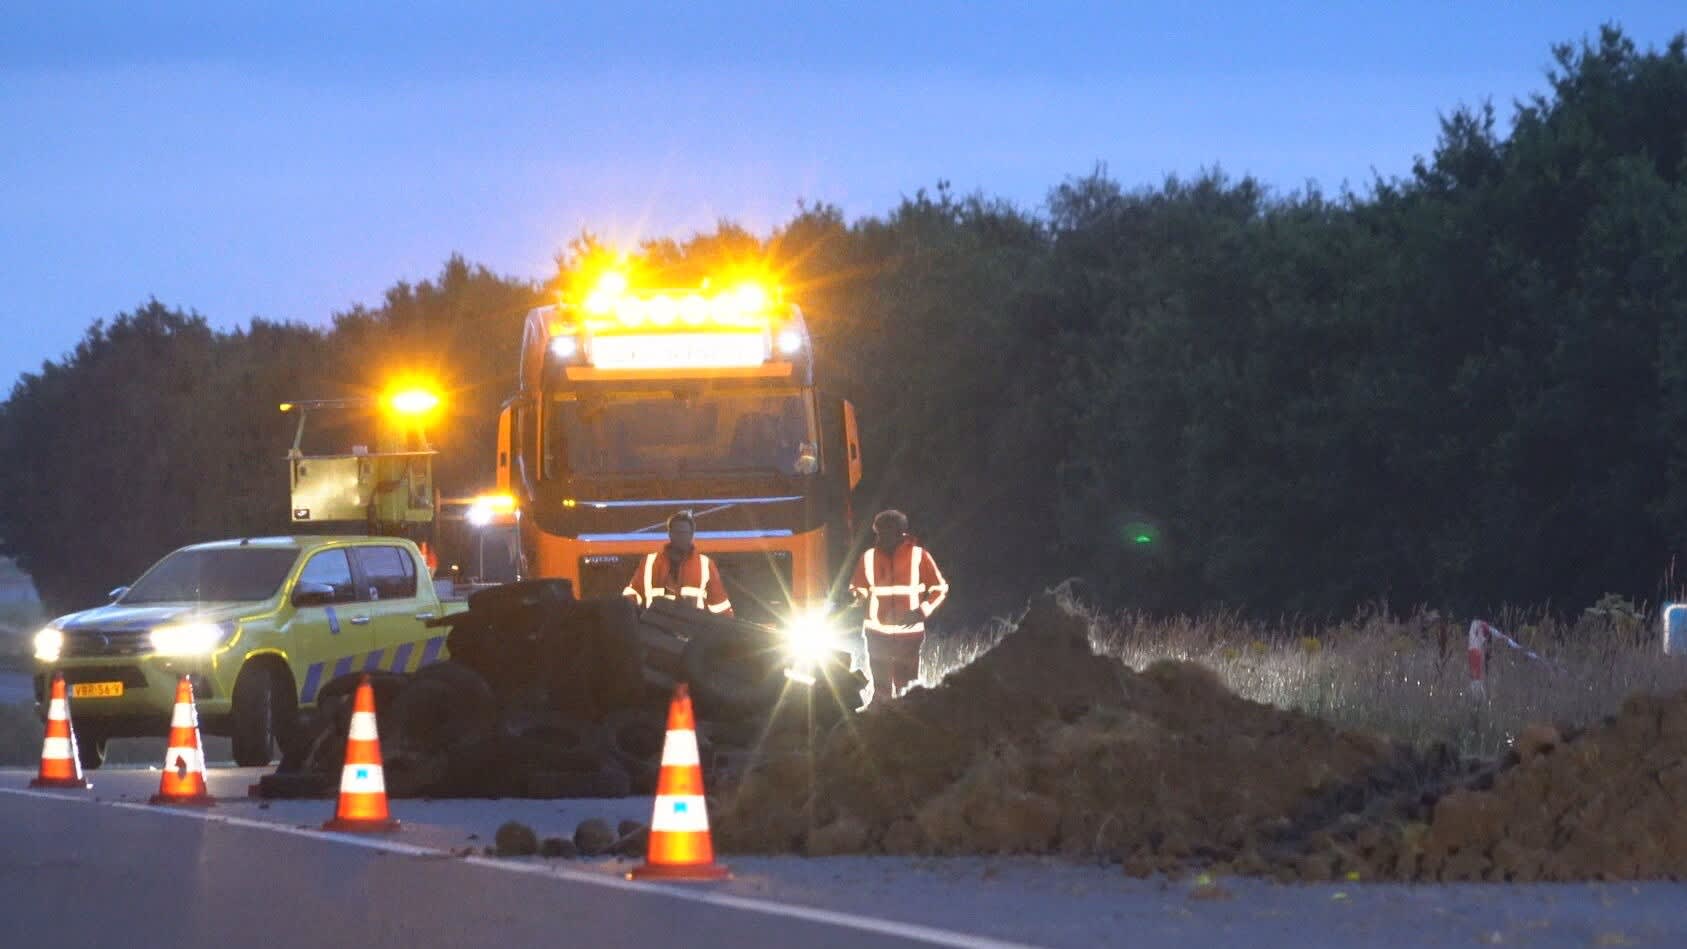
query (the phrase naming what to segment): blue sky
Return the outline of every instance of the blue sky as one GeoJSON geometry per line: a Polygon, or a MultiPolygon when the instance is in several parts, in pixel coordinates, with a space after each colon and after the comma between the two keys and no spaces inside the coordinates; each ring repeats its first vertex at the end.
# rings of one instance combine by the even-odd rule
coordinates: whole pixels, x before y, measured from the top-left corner
{"type": "Polygon", "coordinates": [[[628,243],[642,236],[683,236],[726,218],[762,232],[790,216],[799,199],[837,203],[851,218],[890,210],[902,196],[941,180],[1036,208],[1052,186],[1101,164],[1128,186],[1217,165],[1291,191],[1314,179],[1327,190],[1403,174],[1434,145],[1439,114],[1490,98],[1506,117],[1513,101],[1544,89],[1552,44],[1594,35],[1602,22],[1616,21],[1642,46],[1660,46],[1687,25],[1680,3],[991,3],[933,2],[617,4],[445,4],[420,1],[402,4],[276,4],[267,11],[228,4],[19,4],[0,15],[0,395],[16,376],[68,351],[89,324],[156,298],[231,327],[256,316],[321,324],[355,302],[374,303],[395,281],[429,278],[453,251],[512,276],[543,277],[556,250],[585,228],[628,243]]]}

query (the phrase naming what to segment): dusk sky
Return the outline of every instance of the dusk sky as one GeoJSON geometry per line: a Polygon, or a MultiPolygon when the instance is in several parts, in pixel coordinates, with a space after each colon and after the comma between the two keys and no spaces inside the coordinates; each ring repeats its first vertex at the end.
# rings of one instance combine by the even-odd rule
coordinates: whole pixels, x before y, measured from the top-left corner
{"type": "Polygon", "coordinates": [[[881,212],[939,179],[1036,209],[1054,185],[1101,165],[1128,187],[1216,166],[1290,192],[1314,180],[1327,191],[1403,175],[1434,146],[1440,114],[1489,99],[1508,121],[1514,101],[1544,89],[1552,44],[1596,35],[1601,22],[1617,22],[1642,47],[1663,45],[1687,24],[1682,3],[930,3],[903,2],[650,4],[284,4],[265,14],[232,4],[17,3],[0,14],[0,326],[0,395],[20,373],[62,356],[91,324],[156,298],[232,328],[255,316],[319,324],[356,303],[374,304],[395,281],[429,279],[453,251],[504,274],[541,278],[568,239],[588,229],[625,244],[647,236],[685,236],[727,218],[762,233],[791,216],[799,199],[835,203],[852,219],[881,212]]]}

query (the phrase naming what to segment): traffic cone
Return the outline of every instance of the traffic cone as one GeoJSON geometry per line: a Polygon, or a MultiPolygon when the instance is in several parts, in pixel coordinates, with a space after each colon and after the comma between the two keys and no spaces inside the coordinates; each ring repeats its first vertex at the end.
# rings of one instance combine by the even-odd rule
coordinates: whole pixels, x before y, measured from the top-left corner
{"type": "Polygon", "coordinates": [[[51,684],[50,701],[38,777],[29,783],[31,788],[44,788],[86,789],[92,786],[83,776],[62,672],[55,672],[51,684]]]}
{"type": "Polygon", "coordinates": [[[731,879],[729,869],[715,863],[706,807],[693,710],[686,683],[679,683],[671,703],[645,864],[625,875],[630,879],[709,881],[731,879]]]}
{"type": "Polygon", "coordinates": [[[215,804],[206,786],[204,760],[191,681],[185,673],[178,682],[167,750],[158,793],[150,798],[151,804],[179,804],[209,806],[215,804]]]}
{"type": "Polygon", "coordinates": [[[400,823],[389,814],[377,728],[374,692],[369,677],[364,674],[356,692],[344,761],[339,798],[335,817],[322,825],[324,830],[352,832],[385,832],[398,830],[400,823]]]}

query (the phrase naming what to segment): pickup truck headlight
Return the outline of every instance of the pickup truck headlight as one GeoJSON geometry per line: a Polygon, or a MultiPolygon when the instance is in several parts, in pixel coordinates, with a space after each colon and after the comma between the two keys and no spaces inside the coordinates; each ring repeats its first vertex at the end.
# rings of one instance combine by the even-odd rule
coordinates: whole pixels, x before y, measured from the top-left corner
{"type": "Polygon", "coordinates": [[[33,639],[34,656],[37,660],[50,663],[58,661],[61,655],[65,636],[61,630],[53,626],[47,626],[36,633],[33,639]]]}
{"type": "Polygon", "coordinates": [[[167,625],[155,628],[149,634],[155,654],[165,656],[191,656],[208,654],[225,642],[233,632],[232,625],[199,622],[167,625]]]}

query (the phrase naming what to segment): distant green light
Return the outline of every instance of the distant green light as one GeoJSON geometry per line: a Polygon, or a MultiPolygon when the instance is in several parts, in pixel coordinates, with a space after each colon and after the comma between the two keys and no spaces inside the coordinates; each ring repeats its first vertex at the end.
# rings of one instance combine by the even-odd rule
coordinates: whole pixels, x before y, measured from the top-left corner
{"type": "Polygon", "coordinates": [[[1161,531],[1158,525],[1146,519],[1134,519],[1123,525],[1119,536],[1124,543],[1139,548],[1146,548],[1155,546],[1158,542],[1161,531]]]}

